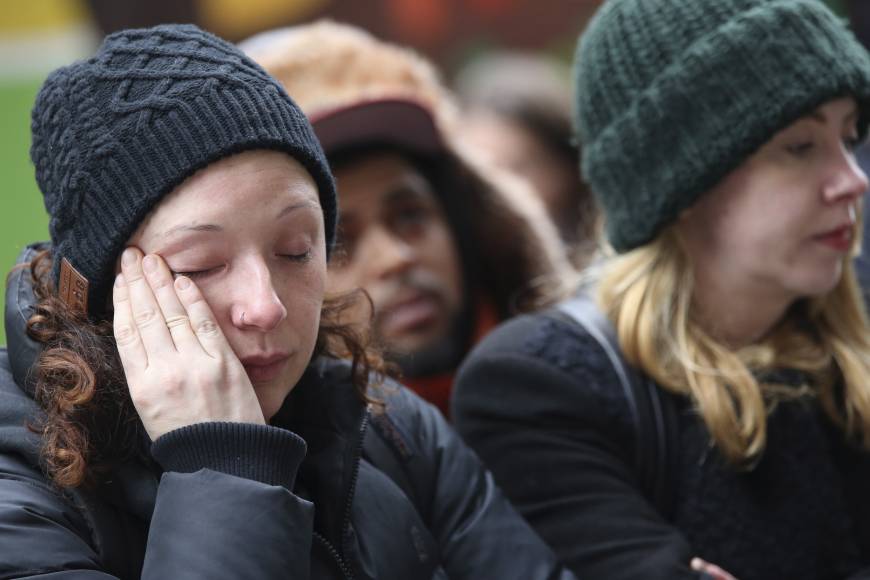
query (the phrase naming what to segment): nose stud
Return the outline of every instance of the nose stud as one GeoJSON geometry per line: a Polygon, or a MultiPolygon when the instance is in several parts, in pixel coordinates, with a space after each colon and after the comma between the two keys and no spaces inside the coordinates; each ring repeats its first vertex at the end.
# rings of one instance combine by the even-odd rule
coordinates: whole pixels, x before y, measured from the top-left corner
{"type": "Polygon", "coordinates": [[[245,325],[245,313],[244,311],[241,313],[240,320],[241,325],[245,325]]]}

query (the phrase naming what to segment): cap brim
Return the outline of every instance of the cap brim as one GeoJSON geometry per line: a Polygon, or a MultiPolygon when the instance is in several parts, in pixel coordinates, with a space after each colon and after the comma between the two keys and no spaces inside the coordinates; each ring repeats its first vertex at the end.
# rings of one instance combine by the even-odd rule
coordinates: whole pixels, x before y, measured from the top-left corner
{"type": "Polygon", "coordinates": [[[362,102],[312,115],[311,120],[315,132],[327,156],[341,150],[358,147],[363,147],[369,144],[392,145],[418,153],[435,154],[443,151],[444,145],[441,135],[429,110],[414,101],[397,99],[381,99],[362,102]]]}

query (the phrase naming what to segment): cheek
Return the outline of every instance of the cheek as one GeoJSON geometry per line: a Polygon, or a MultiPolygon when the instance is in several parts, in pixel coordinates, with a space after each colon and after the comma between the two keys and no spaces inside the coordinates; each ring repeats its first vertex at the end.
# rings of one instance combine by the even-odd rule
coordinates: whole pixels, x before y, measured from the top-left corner
{"type": "Polygon", "coordinates": [[[451,232],[446,224],[440,223],[431,228],[426,236],[421,240],[419,245],[421,254],[426,256],[426,260],[430,267],[437,275],[448,295],[454,303],[461,301],[462,291],[462,273],[461,262],[456,244],[451,232]]]}
{"type": "Polygon", "coordinates": [[[321,266],[313,266],[297,276],[289,276],[282,286],[280,297],[287,311],[287,316],[298,335],[312,341],[316,338],[325,291],[327,278],[325,265],[321,266]]]}
{"type": "Polygon", "coordinates": [[[343,293],[348,292],[361,285],[360,275],[357,272],[357,265],[355,261],[345,263],[340,266],[333,266],[329,268],[327,278],[327,288],[330,293],[343,293]]]}
{"type": "Polygon", "coordinates": [[[232,332],[233,327],[231,319],[231,304],[230,291],[225,285],[219,284],[198,283],[198,287],[217,322],[225,336],[230,336],[232,332]]]}
{"type": "Polygon", "coordinates": [[[787,235],[790,225],[783,218],[782,208],[771,195],[759,195],[747,190],[739,191],[721,192],[717,197],[709,199],[700,209],[694,220],[694,237],[713,254],[735,254],[745,259],[751,259],[753,255],[764,254],[780,245],[787,235]]]}

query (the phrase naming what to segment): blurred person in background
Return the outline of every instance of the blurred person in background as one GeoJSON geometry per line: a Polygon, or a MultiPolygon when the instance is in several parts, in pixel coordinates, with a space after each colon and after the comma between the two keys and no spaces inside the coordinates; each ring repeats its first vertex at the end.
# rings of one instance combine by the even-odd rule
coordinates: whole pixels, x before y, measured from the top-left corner
{"type": "Polygon", "coordinates": [[[468,141],[490,155],[494,163],[527,179],[544,203],[559,232],[574,265],[582,269],[596,249],[598,214],[593,197],[581,179],[578,160],[579,152],[573,141],[571,121],[571,96],[568,67],[560,65],[557,61],[529,53],[495,52],[477,58],[464,67],[456,77],[455,87],[465,109],[463,115],[463,135],[468,141]]]}
{"type": "Polygon", "coordinates": [[[852,260],[860,243],[861,199],[869,183],[853,155],[870,122],[870,57],[839,18],[817,0],[607,0],[581,36],[575,58],[577,119],[584,173],[604,212],[608,242],[615,251],[587,279],[580,294],[550,311],[513,319],[489,335],[469,357],[458,375],[454,401],[455,425],[492,471],[515,505],[580,578],[799,580],[867,578],[870,573],[870,331],[852,260]]]}
{"type": "Polygon", "coordinates": [[[359,579],[392,578],[568,580],[549,549],[504,499],[473,453],[459,439],[438,411],[396,383],[383,384],[383,365],[362,334],[341,322],[341,312],[361,293],[326,295],[327,259],[334,246],[337,205],[334,179],[309,123],[278,83],[234,46],[191,25],[167,25],[110,34],[93,57],[54,71],[43,84],[33,110],[31,156],[50,221],[52,245],[29,248],[9,277],[5,320],[9,349],[0,349],[0,578],[110,579],[230,578],[359,579]]]}
{"type": "MultiPolygon", "coordinates": [[[[551,282],[560,280],[570,269],[556,232],[540,202],[530,194],[524,183],[488,165],[466,146],[453,101],[429,63],[411,51],[379,41],[360,29],[327,21],[267,32],[242,43],[241,47],[283,84],[310,118],[336,176],[340,194],[340,217],[336,253],[329,266],[328,290],[338,292],[360,287],[370,296],[374,311],[373,330],[391,360],[398,362],[407,384],[447,414],[454,370],[471,347],[497,323],[537,303],[551,282]]],[[[359,308],[355,320],[369,325],[369,312],[359,308]]]]}

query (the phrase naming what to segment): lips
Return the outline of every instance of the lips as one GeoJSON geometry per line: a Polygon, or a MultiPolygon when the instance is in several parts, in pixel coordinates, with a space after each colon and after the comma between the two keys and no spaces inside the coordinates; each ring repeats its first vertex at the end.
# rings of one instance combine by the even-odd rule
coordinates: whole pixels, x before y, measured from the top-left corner
{"type": "Polygon", "coordinates": [[[416,330],[430,325],[437,321],[440,313],[440,304],[436,297],[429,293],[415,292],[391,304],[382,310],[380,315],[381,323],[381,332],[386,335],[396,334],[416,330]]]}
{"type": "Polygon", "coordinates": [[[276,378],[283,370],[289,358],[289,354],[285,353],[271,353],[273,354],[255,355],[241,358],[241,361],[249,378],[252,383],[261,383],[270,381],[276,378]]]}
{"type": "Polygon", "coordinates": [[[839,227],[814,237],[815,240],[828,247],[838,252],[846,252],[850,250],[852,246],[854,228],[852,224],[846,224],[839,227]]]}

